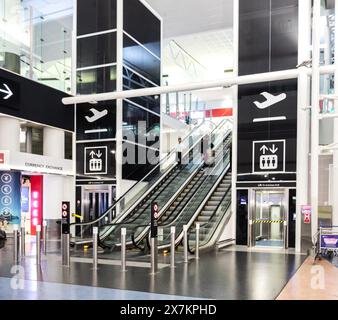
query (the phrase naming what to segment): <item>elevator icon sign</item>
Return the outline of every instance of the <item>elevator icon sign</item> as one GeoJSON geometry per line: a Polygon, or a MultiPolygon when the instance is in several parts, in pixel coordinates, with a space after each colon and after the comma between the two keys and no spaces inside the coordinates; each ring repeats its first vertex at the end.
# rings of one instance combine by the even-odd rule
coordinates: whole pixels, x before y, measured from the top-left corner
{"type": "Polygon", "coordinates": [[[94,175],[107,174],[107,147],[105,146],[103,147],[87,147],[84,149],[85,155],[84,160],[85,158],[85,167],[84,165],[86,175],[94,175]]]}
{"type": "Polygon", "coordinates": [[[285,140],[269,140],[265,141],[253,141],[253,173],[285,173],[285,150],[286,144],[285,140]]]}

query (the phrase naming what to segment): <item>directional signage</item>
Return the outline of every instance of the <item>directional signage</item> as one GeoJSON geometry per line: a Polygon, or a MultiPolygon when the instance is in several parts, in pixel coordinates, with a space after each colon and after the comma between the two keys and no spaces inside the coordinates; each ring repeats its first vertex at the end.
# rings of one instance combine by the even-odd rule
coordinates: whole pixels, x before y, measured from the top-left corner
{"type": "Polygon", "coordinates": [[[253,141],[253,173],[263,173],[261,172],[269,173],[267,172],[276,173],[285,173],[285,140],[272,140],[268,141],[253,141]]]}
{"type": "Polygon", "coordinates": [[[87,147],[84,149],[85,155],[84,160],[85,158],[85,175],[98,175],[107,174],[107,146],[103,146],[99,147],[87,147]]]}
{"type": "MultiPolygon", "coordinates": [[[[242,183],[256,182],[263,184],[274,182],[280,183],[284,181],[292,182],[296,181],[297,139],[297,92],[298,88],[297,79],[284,80],[238,85],[238,105],[237,182],[242,183]],[[274,142],[267,145],[259,142],[274,142]]],[[[272,72],[295,68],[298,62],[298,19],[299,15],[298,0],[240,0],[239,5],[239,23],[238,72],[239,76],[272,72]]]]}
{"type": "Polygon", "coordinates": [[[9,108],[15,109],[19,109],[20,105],[20,87],[18,83],[2,77],[0,77],[0,105],[5,106],[9,108]]]}
{"type": "MultiPolygon", "coordinates": [[[[297,80],[288,80],[267,83],[239,86],[238,137],[238,173],[242,176],[247,175],[250,181],[249,175],[274,174],[294,173],[294,178],[291,177],[291,181],[295,179],[296,166],[297,130],[297,80]]],[[[257,180],[257,177],[252,177],[253,180],[257,180]]],[[[290,180],[289,177],[284,180],[290,180]]],[[[283,179],[280,175],[278,178],[283,179]]]]}
{"type": "Polygon", "coordinates": [[[70,96],[63,92],[37,82],[33,81],[11,72],[1,69],[0,70],[0,113],[12,116],[18,118],[70,131],[74,131],[74,109],[62,104],[62,97],[70,96]]]}
{"type": "Polygon", "coordinates": [[[104,104],[97,105],[89,104],[79,105],[77,109],[77,115],[76,119],[77,123],[77,140],[98,140],[102,139],[115,138],[116,132],[115,133],[116,123],[116,113],[115,102],[110,102],[112,103],[106,105],[104,104]]]}

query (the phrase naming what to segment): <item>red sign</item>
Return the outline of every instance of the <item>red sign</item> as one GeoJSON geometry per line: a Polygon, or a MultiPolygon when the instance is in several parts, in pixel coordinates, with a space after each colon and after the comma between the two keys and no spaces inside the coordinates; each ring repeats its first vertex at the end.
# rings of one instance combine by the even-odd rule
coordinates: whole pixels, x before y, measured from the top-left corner
{"type": "Polygon", "coordinates": [[[4,164],[5,162],[5,154],[4,153],[0,153],[0,164],[4,164]]]}
{"type": "Polygon", "coordinates": [[[301,209],[302,214],[303,218],[303,222],[306,224],[310,224],[311,222],[311,216],[312,210],[311,206],[302,206],[301,209]]]}
{"type": "Polygon", "coordinates": [[[35,235],[36,233],[36,226],[38,225],[42,226],[43,214],[43,176],[32,176],[30,177],[31,187],[31,209],[30,207],[31,213],[31,235],[35,235]]]}

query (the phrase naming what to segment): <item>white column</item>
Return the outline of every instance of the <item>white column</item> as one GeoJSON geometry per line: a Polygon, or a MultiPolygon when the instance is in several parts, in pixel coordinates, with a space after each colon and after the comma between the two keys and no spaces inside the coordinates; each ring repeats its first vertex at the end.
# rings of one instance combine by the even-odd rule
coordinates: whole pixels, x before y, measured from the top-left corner
{"type": "MultiPolygon", "coordinates": [[[[123,134],[122,136],[123,106],[123,100],[119,98],[116,102],[116,155],[115,153],[116,161],[116,198],[118,199],[122,194],[122,156],[123,158],[122,142],[123,134]]],[[[123,91],[123,80],[122,82],[123,74],[123,0],[117,0],[117,74],[116,87],[117,91],[123,91]]],[[[119,211],[119,208],[116,209],[119,211]]]]}
{"type": "Polygon", "coordinates": [[[317,231],[318,225],[318,184],[319,172],[318,174],[319,166],[319,106],[320,84],[320,75],[319,71],[320,59],[320,20],[321,0],[314,0],[313,11],[312,45],[312,92],[311,107],[312,105],[311,114],[311,202],[312,210],[311,233],[313,237],[317,231]]]}
{"type": "MultiPolygon", "coordinates": [[[[333,158],[333,185],[332,210],[333,208],[332,215],[332,225],[338,225],[338,197],[336,196],[338,191],[338,149],[334,149],[333,158]]],[[[336,69],[338,66],[338,62],[337,58],[338,54],[338,0],[335,0],[335,61],[336,69]]],[[[338,118],[334,118],[334,127],[333,142],[338,144],[338,118]]],[[[334,77],[334,84],[335,94],[338,94],[338,68],[335,70],[334,77]]],[[[338,100],[335,100],[334,108],[336,113],[338,113],[338,100]]]]}
{"type": "MultiPolygon", "coordinates": [[[[232,223],[232,236],[234,240],[236,237],[236,227],[237,205],[237,192],[236,188],[237,180],[237,149],[238,135],[237,137],[238,121],[237,117],[238,115],[238,86],[233,86],[233,120],[232,143],[232,157],[231,161],[232,179],[232,190],[231,201],[232,223]]],[[[238,76],[238,64],[239,42],[239,0],[234,0],[233,17],[233,45],[234,55],[233,76],[236,77],[238,76]]]]}
{"type": "Polygon", "coordinates": [[[43,152],[45,156],[53,157],[55,158],[64,159],[65,140],[64,131],[62,130],[46,127],[44,128],[43,145],[43,152]]]}
{"type": "MultiPolygon", "coordinates": [[[[295,248],[296,252],[301,252],[301,226],[302,222],[301,211],[301,205],[308,205],[308,192],[309,152],[309,137],[310,133],[309,122],[309,111],[303,109],[309,106],[310,89],[309,84],[309,79],[306,73],[306,67],[301,67],[302,71],[298,78],[298,114],[297,129],[298,133],[297,140],[297,178],[296,211],[296,223],[295,248]]],[[[299,0],[299,14],[298,49],[298,64],[310,59],[311,29],[311,0],[299,0]]]]}
{"type": "Polygon", "coordinates": [[[20,123],[18,119],[7,117],[0,117],[0,149],[3,150],[8,150],[11,152],[20,152],[20,123]]]}

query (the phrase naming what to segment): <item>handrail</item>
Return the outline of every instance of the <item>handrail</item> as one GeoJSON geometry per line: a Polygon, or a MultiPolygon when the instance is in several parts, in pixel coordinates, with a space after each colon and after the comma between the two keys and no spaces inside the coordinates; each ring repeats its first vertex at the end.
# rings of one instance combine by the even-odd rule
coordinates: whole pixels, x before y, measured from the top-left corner
{"type": "MultiPolygon", "coordinates": [[[[135,221],[143,214],[144,210],[140,213],[134,218],[127,219],[127,221],[123,220],[120,222],[110,223],[106,225],[107,229],[100,236],[100,241],[103,241],[106,236],[105,235],[110,232],[109,231],[112,227],[117,226],[124,225],[124,226],[132,223],[135,221]]],[[[204,138],[206,134],[199,138],[197,142],[195,142],[185,154],[185,156],[189,154],[191,150],[194,150],[195,146],[204,138]]],[[[223,126],[227,121],[228,120],[224,120],[214,128],[210,134],[213,134],[214,132],[215,131],[223,126]]],[[[223,141],[230,135],[231,131],[229,130],[228,134],[226,136],[222,141],[223,141]]],[[[191,175],[192,176],[196,175],[195,174],[191,175]]]]}
{"type": "MultiPolygon", "coordinates": [[[[173,225],[176,221],[181,212],[187,207],[187,205],[180,211],[179,211],[171,222],[167,224],[160,225],[158,226],[164,227],[168,227],[173,225]]],[[[210,174],[208,175],[210,176],[212,175],[212,171],[213,173],[217,168],[219,164],[223,161],[224,161],[224,159],[220,159],[219,161],[212,170],[210,174]]],[[[226,136],[223,141],[232,133],[230,131],[226,136]]],[[[194,193],[195,195],[195,192],[200,191],[201,185],[194,193]]],[[[168,220],[169,217],[166,217],[168,218],[164,221],[168,220]]],[[[205,179],[208,177],[207,175],[205,179]]],[[[190,200],[192,198],[191,196],[190,200]]]]}
{"type": "MultiPolygon", "coordinates": [[[[166,161],[177,152],[177,147],[174,147],[172,151],[170,153],[160,160],[158,164],[139,181],[132,186],[109,207],[101,216],[96,219],[92,221],[76,223],[72,223],[69,225],[80,226],[92,225],[100,221],[106,216],[107,216],[109,212],[115,208],[116,206],[131,190],[136,189],[136,186],[139,186],[141,182],[142,182],[148,177],[156,170],[166,161]]],[[[215,126],[216,125],[209,120],[204,120],[199,126],[194,128],[182,141],[182,143],[188,139],[193,133],[203,126],[206,122],[210,122],[211,124],[215,126]]],[[[172,169],[171,167],[169,171],[172,169]]]]}
{"type": "MultiPolygon", "coordinates": [[[[140,213],[134,218],[126,219],[128,221],[123,220],[122,222],[112,223],[108,223],[106,226],[110,227],[129,224],[134,222],[136,220],[142,215],[145,210],[144,210],[140,213]]],[[[194,149],[205,136],[204,134],[197,142],[195,142],[185,154],[184,157],[188,155],[190,152],[190,151],[194,149]]],[[[223,124],[223,120],[222,123],[216,127],[212,132],[218,128],[221,124],[223,124]]],[[[194,173],[190,176],[194,176],[195,175],[195,171],[194,173]]],[[[134,210],[135,208],[131,209],[134,210]]],[[[149,192],[148,193],[149,195],[149,192]]]]}
{"type": "MultiPolygon", "coordinates": [[[[228,193],[231,189],[231,184],[230,184],[227,190],[224,194],[217,207],[211,216],[208,222],[204,223],[205,224],[200,225],[200,229],[204,228],[210,223],[211,223],[212,218],[215,216],[219,209],[222,204],[223,201],[228,194],[228,193]]],[[[189,253],[193,254],[195,253],[191,248],[189,244],[189,240],[190,234],[195,230],[188,229],[190,230],[188,233],[188,249],[189,253]]],[[[211,236],[209,238],[206,242],[207,244],[209,241],[213,236],[216,231],[217,227],[216,225],[216,227],[212,232],[211,236]]],[[[231,202],[230,200],[228,204],[227,204],[226,208],[222,217],[222,219],[224,215],[228,210],[230,206],[231,202]]],[[[195,249],[196,251],[196,248],[195,249]]]]}
{"type": "MultiPolygon", "coordinates": [[[[177,213],[176,214],[170,223],[166,224],[159,224],[160,227],[167,227],[172,225],[176,220],[183,210],[185,210],[190,201],[196,194],[196,193],[200,191],[200,187],[202,186],[199,186],[189,198],[189,199],[186,205],[177,213]]],[[[214,170],[218,169],[218,165],[225,159],[220,159],[213,169],[212,170],[210,174],[205,176],[203,180],[204,181],[209,177],[213,174],[211,173],[215,171],[214,170]]],[[[162,223],[164,223],[172,217],[168,216],[162,223]]],[[[226,140],[229,135],[229,133],[223,140],[223,141],[226,140]]]]}
{"type": "MultiPolygon", "coordinates": [[[[123,221],[119,223],[111,223],[107,224],[108,228],[115,226],[124,225],[124,226],[132,223],[135,221],[143,214],[144,210],[136,216],[132,221],[123,221]]],[[[222,141],[219,145],[223,146],[222,145],[231,134],[231,133],[230,129],[226,134],[222,141]]],[[[227,121],[225,120],[220,123],[217,127],[213,129],[212,134],[218,129],[222,127],[227,121]]],[[[219,163],[224,160],[224,158],[220,160],[212,171],[216,170],[219,163]]],[[[190,150],[192,150],[204,136],[203,136],[192,147],[190,150]]],[[[147,231],[146,231],[144,235],[141,235],[142,238],[144,238],[149,230],[147,231]]],[[[198,191],[199,190],[201,186],[200,185],[194,193],[198,191]]],[[[134,228],[135,230],[139,228],[141,226],[140,225],[134,228]]],[[[196,172],[191,176],[194,176],[198,170],[198,169],[194,171],[196,172]]],[[[145,227],[145,228],[149,227],[149,222],[145,227]]],[[[132,233],[132,237],[134,237],[134,233],[132,233]]],[[[133,242],[135,242],[135,239],[132,239],[133,242]]],[[[138,243],[141,240],[137,240],[138,243]]],[[[202,167],[200,165],[198,168],[202,167]]],[[[186,152],[189,153],[190,151],[186,152]]]]}

